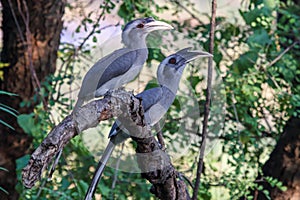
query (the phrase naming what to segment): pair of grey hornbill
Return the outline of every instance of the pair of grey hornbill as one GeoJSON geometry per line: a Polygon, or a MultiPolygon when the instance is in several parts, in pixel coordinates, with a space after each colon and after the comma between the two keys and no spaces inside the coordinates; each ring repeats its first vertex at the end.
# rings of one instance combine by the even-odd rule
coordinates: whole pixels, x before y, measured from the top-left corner
{"type": "MultiPolygon", "coordinates": [[[[125,47],[114,52],[101,59],[88,71],[84,78],[78,95],[78,99],[73,111],[75,115],[84,102],[94,98],[102,96],[111,90],[118,88],[134,79],[138,75],[141,70],[143,65],[148,57],[148,51],[146,43],[146,38],[149,33],[155,30],[174,29],[170,25],[164,22],[155,20],[151,17],[134,20],[126,24],[122,32],[122,41],[125,47]]],[[[165,58],[160,64],[157,71],[157,80],[160,86],[146,90],[136,96],[142,99],[142,104],[144,111],[145,122],[150,126],[155,125],[163,116],[167,111],[173,102],[175,98],[183,71],[187,63],[199,57],[208,57],[213,56],[207,52],[197,51],[191,51],[191,48],[185,48],[165,58]]],[[[115,122],[109,134],[110,141],[106,148],[104,153],[99,163],[91,184],[87,192],[85,199],[92,199],[95,190],[107,162],[115,146],[125,140],[126,136],[124,138],[125,131],[118,126],[119,123],[115,122]]]]}

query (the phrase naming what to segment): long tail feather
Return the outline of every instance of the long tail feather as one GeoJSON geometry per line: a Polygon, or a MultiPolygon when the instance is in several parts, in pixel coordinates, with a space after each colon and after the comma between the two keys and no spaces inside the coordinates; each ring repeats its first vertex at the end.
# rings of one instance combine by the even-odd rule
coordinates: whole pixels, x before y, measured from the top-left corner
{"type": "Polygon", "coordinates": [[[97,168],[95,172],[91,183],[86,194],[85,199],[86,200],[92,200],[93,197],[97,186],[100,180],[106,165],[115,147],[115,145],[114,143],[110,141],[107,146],[98,164],[97,168]]]}

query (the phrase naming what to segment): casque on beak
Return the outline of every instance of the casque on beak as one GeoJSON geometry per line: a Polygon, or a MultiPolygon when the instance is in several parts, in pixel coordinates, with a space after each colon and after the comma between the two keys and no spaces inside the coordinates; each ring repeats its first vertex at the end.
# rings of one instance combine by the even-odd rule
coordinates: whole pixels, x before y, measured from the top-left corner
{"type": "Polygon", "coordinates": [[[162,21],[153,21],[146,23],[144,29],[148,31],[149,32],[156,30],[166,30],[173,29],[173,27],[167,23],[166,23],[162,21]]]}
{"type": "Polygon", "coordinates": [[[187,48],[186,48],[177,52],[176,54],[177,54],[184,58],[185,59],[185,63],[188,63],[197,58],[202,57],[213,57],[213,55],[207,52],[202,51],[198,50],[190,50],[193,48],[189,47],[187,48]]]}

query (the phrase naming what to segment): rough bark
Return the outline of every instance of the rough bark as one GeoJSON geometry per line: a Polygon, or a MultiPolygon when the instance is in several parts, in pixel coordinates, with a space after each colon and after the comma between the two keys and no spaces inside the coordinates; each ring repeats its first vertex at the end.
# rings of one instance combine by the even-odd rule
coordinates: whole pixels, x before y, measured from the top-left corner
{"type": "Polygon", "coordinates": [[[22,177],[24,185],[29,188],[33,187],[36,181],[38,181],[43,171],[55,155],[74,137],[83,130],[96,126],[99,122],[110,118],[117,115],[119,119],[125,127],[131,134],[131,138],[137,142],[137,161],[142,172],[142,176],[151,182],[153,186],[151,190],[158,198],[164,200],[187,199],[186,187],[184,182],[178,179],[178,173],[174,168],[167,153],[161,149],[159,144],[153,136],[144,122],[143,111],[141,101],[133,96],[133,95],[122,90],[118,90],[100,100],[94,101],[81,108],[73,115],[68,116],[58,125],[52,130],[32,155],[27,166],[23,170],[22,177]]]}
{"type": "MultiPolygon", "coordinates": [[[[283,183],[283,185],[287,186],[287,191],[282,191],[275,187],[271,187],[271,185],[266,182],[262,182],[261,185],[270,192],[271,200],[300,200],[300,119],[292,117],[286,125],[285,129],[278,142],[275,148],[271,154],[269,159],[263,167],[263,175],[273,177],[277,179],[283,183]]],[[[255,199],[262,200],[267,199],[263,193],[256,191],[253,192],[255,199]]],[[[258,179],[261,180],[260,176],[258,179]]]]}
{"type": "MultiPolygon", "coordinates": [[[[33,111],[34,103],[29,107],[21,107],[19,106],[22,101],[30,100],[38,90],[39,82],[42,82],[46,76],[54,72],[56,67],[57,50],[59,45],[61,31],[63,26],[62,17],[64,10],[65,0],[59,0],[54,1],[38,0],[32,1],[26,0],[1,0],[2,8],[2,14],[3,48],[1,54],[1,62],[6,63],[10,63],[8,67],[3,68],[4,75],[4,79],[0,81],[0,89],[14,93],[18,95],[17,97],[1,96],[0,102],[15,109],[20,113],[29,113],[33,111]]],[[[17,199],[18,195],[14,188],[17,182],[15,170],[16,167],[15,160],[26,153],[30,144],[30,138],[23,133],[22,129],[18,126],[16,118],[4,112],[0,112],[0,117],[16,129],[14,131],[4,126],[0,125],[0,166],[9,170],[9,172],[0,171],[0,186],[9,192],[9,196],[6,195],[0,191],[0,199],[17,199]]]]}

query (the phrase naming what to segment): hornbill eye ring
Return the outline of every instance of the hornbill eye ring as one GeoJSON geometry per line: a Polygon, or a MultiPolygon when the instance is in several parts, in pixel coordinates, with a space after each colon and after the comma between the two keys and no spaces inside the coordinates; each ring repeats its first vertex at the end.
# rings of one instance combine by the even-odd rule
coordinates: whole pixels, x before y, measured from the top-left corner
{"type": "Polygon", "coordinates": [[[143,28],[144,26],[144,24],[142,23],[139,24],[135,27],[139,28],[143,28]]]}
{"type": "Polygon", "coordinates": [[[171,64],[176,64],[177,60],[176,62],[176,58],[173,58],[169,59],[168,63],[171,64]]]}

